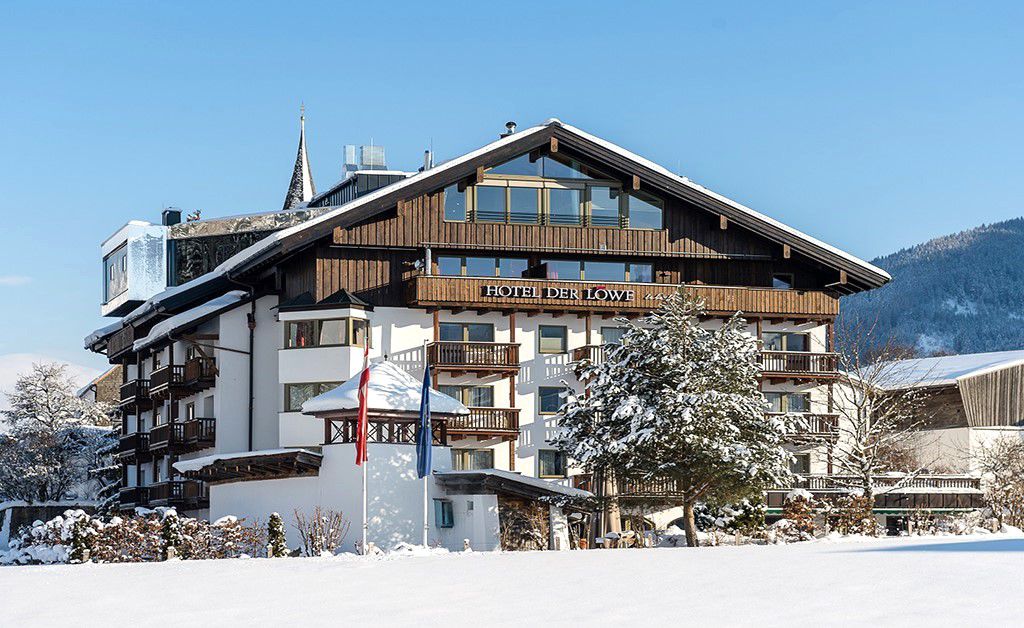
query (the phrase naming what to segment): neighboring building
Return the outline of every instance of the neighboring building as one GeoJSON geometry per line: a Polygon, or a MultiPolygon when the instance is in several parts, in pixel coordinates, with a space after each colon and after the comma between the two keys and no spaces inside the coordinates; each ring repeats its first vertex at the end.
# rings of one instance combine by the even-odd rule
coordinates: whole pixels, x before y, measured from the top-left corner
{"type": "Polygon", "coordinates": [[[77,396],[88,401],[106,403],[118,406],[120,399],[120,387],[123,382],[123,365],[117,364],[108,369],[76,392],[77,396]]]}
{"type": "MultiPolygon", "coordinates": [[[[619,339],[615,316],[640,317],[680,286],[705,300],[712,325],[741,310],[749,333],[763,341],[763,389],[774,411],[806,413],[813,432],[834,433],[836,416],[831,388],[838,376],[832,331],[841,296],[878,287],[890,279],[884,271],[685,179],[637,155],[560,121],[550,120],[433,167],[428,156],[423,169],[319,211],[246,247],[192,280],[152,296],[113,325],[90,335],[87,345],[125,368],[120,402],[125,417],[120,456],[124,464],[123,506],[172,504],[201,514],[226,512],[210,498],[247,490],[239,484],[279,481],[327,472],[327,459],[352,457],[351,433],[328,419],[302,414],[303,403],[351,379],[360,369],[366,343],[373,363],[393,363],[418,381],[429,366],[436,389],[468,406],[469,414],[447,418],[438,468],[482,473],[489,468],[571,486],[569,462],[549,444],[564,386],[579,387],[568,364],[584,356],[601,357],[601,344],[619,339]],[[210,475],[218,455],[268,459],[239,475],[210,475]],[[197,477],[217,482],[213,493],[197,477]]],[[[826,448],[796,439],[797,472],[822,475],[833,472],[826,448]]],[[[372,434],[377,446],[403,444],[409,433],[382,420],[372,434]]],[[[289,512],[286,496],[250,506],[289,512]]],[[[419,505],[402,503],[403,515],[417,522],[419,505]]],[[[326,203],[338,186],[308,202],[326,203]]]]}
{"type": "Polygon", "coordinates": [[[939,470],[950,473],[978,473],[977,463],[979,451],[999,438],[1024,439],[1024,351],[1007,351],[902,360],[892,364],[891,371],[899,375],[889,390],[918,389],[922,397],[918,420],[924,424],[918,443],[918,462],[931,470],[939,470]]]}

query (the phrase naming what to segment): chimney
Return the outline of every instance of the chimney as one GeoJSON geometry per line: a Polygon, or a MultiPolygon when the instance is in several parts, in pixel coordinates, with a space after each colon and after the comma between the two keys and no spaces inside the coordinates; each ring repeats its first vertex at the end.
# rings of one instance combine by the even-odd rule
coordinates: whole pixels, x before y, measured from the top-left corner
{"type": "Polygon", "coordinates": [[[501,138],[507,137],[515,133],[516,128],[516,124],[514,121],[510,121],[505,124],[506,132],[499,135],[500,139],[501,138]]]}
{"type": "Polygon", "coordinates": [[[434,167],[434,162],[433,155],[431,150],[424,150],[424,159],[423,166],[422,170],[428,170],[434,167]]]}
{"type": "Polygon", "coordinates": [[[172,208],[167,208],[162,211],[162,226],[170,226],[178,224],[181,222],[181,215],[182,213],[180,209],[172,208]]]}

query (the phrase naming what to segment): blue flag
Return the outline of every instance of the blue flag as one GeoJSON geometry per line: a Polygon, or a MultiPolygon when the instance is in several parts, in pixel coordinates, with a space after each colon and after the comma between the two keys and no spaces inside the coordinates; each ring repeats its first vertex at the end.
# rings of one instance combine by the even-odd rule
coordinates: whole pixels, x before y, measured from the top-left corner
{"type": "Polygon", "coordinates": [[[428,366],[425,370],[421,394],[420,415],[416,446],[417,456],[417,473],[419,478],[423,478],[431,473],[432,439],[432,432],[430,410],[430,401],[431,379],[430,370],[428,366]]]}

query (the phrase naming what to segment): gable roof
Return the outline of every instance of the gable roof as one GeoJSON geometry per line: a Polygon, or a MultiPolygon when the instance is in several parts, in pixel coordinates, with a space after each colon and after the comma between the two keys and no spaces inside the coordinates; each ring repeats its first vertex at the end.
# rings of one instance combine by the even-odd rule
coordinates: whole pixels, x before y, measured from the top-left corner
{"type": "Polygon", "coordinates": [[[980,375],[989,371],[1024,364],[1024,350],[915,358],[888,362],[882,367],[883,375],[875,385],[891,390],[956,385],[960,379],[980,375]]]}
{"type": "Polygon", "coordinates": [[[673,173],[665,168],[617,145],[553,118],[546,122],[506,136],[461,156],[374,191],[294,226],[275,232],[224,261],[212,271],[189,282],[156,295],[127,316],[124,321],[129,322],[159,311],[173,311],[178,300],[216,291],[233,278],[268,263],[279,256],[297,251],[332,233],[335,227],[350,226],[388,210],[397,203],[464,179],[474,174],[477,167],[493,166],[545,145],[553,138],[559,140],[559,146],[640,178],[643,186],[652,186],[678,196],[709,212],[725,216],[729,221],[791,248],[811,259],[846,272],[849,277],[847,291],[853,292],[879,287],[892,279],[888,273],[858,258],[673,173]]]}

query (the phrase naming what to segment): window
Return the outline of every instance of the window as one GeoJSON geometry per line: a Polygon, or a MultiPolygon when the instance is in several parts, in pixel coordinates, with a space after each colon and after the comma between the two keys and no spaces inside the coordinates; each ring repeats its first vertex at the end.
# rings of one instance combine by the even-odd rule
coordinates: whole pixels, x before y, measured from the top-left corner
{"type": "Polygon", "coordinates": [[[108,302],[126,291],[128,287],[127,266],[127,246],[123,245],[103,259],[104,269],[104,276],[106,280],[104,283],[104,303],[108,302]]]}
{"type": "Polygon", "coordinates": [[[567,328],[564,326],[556,326],[540,325],[538,328],[539,348],[539,352],[543,354],[552,354],[565,353],[567,350],[567,328]]]}
{"type": "Polygon", "coordinates": [[[653,283],[653,268],[652,264],[646,263],[630,263],[627,270],[628,274],[627,281],[638,283],[653,283]]]}
{"type": "Polygon", "coordinates": [[[620,214],[619,189],[607,186],[589,186],[590,208],[590,224],[597,226],[619,226],[620,220],[620,214]]]}
{"type": "Polygon", "coordinates": [[[623,336],[626,330],[625,328],[617,327],[601,327],[600,331],[601,341],[604,344],[621,344],[623,336]]]}
{"type": "Polygon", "coordinates": [[[810,397],[808,393],[795,393],[765,392],[764,396],[769,405],[769,411],[777,413],[785,413],[789,412],[798,413],[810,412],[810,397]]]}
{"type": "Polygon", "coordinates": [[[162,405],[155,405],[153,412],[153,423],[154,427],[158,425],[162,425],[164,422],[164,411],[162,405]]]}
{"type": "Polygon", "coordinates": [[[438,388],[440,392],[456,399],[468,407],[494,407],[494,391],[493,386],[448,385],[440,385],[438,388]]]}
{"type": "Polygon", "coordinates": [[[790,464],[790,471],[797,474],[806,474],[810,473],[810,454],[802,453],[804,454],[794,454],[793,459],[790,464]]]}
{"type": "Polygon", "coordinates": [[[809,351],[809,335],[805,333],[775,332],[765,332],[762,334],[763,346],[766,351],[787,351],[804,352],[809,351]]]}
{"type": "Polygon", "coordinates": [[[451,500],[437,499],[433,499],[434,509],[435,526],[439,528],[451,528],[454,524],[453,509],[451,500]]]}
{"type": "Polygon", "coordinates": [[[158,350],[153,353],[152,360],[152,366],[153,370],[160,368],[162,364],[162,351],[158,350]]]}
{"type": "Polygon", "coordinates": [[[487,171],[488,174],[493,174],[517,176],[526,176],[539,177],[543,176],[543,160],[541,159],[531,162],[528,154],[524,154],[509,161],[494,167],[487,171]]]}
{"type": "Polygon", "coordinates": [[[663,201],[637,191],[628,195],[628,224],[630,228],[663,229],[663,201]]]}
{"type": "Polygon", "coordinates": [[[190,421],[196,418],[195,406],[195,402],[190,402],[186,404],[185,420],[190,421]]]}
{"type": "Polygon", "coordinates": [[[509,187],[509,201],[510,205],[509,218],[510,223],[535,224],[540,223],[541,189],[534,187],[509,187]]]}
{"type": "Polygon", "coordinates": [[[544,263],[547,269],[547,279],[580,280],[582,277],[582,263],[578,261],[558,260],[545,260],[544,263]]]}
{"type": "Polygon", "coordinates": [[[566,388],[560,387],[539,387],[538,392],[539,414],[554,414],[558,413],[563,404],[563,394],[566,388]]]}
{"type": "Polygon", "coordinates": [[[470,323],[440,323],[439,328],[440,341],[459,342],[494,342],[494,327],[492,324],[470,323]]]}
{"type": "Polygon", "coordinates": [[[621,262],[609,262],[585,261],[583,275],[585,280],[592,281],[623,281],[626,277],[626,264],[621,262]]]}
{"type": "Polygon", "coordinates": [[[786,273],[781,274],[777,273],[772,275],[772,287],[775,289],[792,289],[793,285],[793,275],[786,273]]]}
{"type": "Polygon", "coordinates": [[[295,321],[286,321],[285,326],[285,349],[338,346],[353,346],[364,347],[368,337],[369,323],[365,319],[349,318],[335,319],[295,321]]]}
{"type": "Polygon", "coordinates": [[[452,449],[453,466],[454,470],[463,471],[490,469],[494,469],[494,453],[492,449],[452,449]]]}
{"type": "Polygon", "coordinates": [[[476,208],[475,215],[477,220],[483,222],[505,222],[506,216],[506,187],[482,186],[476,186],[476,208]]]}
{"type": "Polygon", "coordinates": [[[549,222],[553,225],[578,225],[582,222],[581,199],[581,190],[569,188],[548,189],[549,199],[549,222]]]}
{"type": "Polygon", "coordinates": [[[300,412],[304,402],[318,395],[322,394],[339,386],[342,382],[322,382],[318,383],[307,383],[285,384],[284,388],[285,406],[285,412],[300,412]]]}
{"type": "Polygon", "coordinates": [[[538,451],[538,476],[544,478],[565,477],[567,473],[567,464],[565,455],[561,452],[556,450],[543,449],[538,451]]]}
{"type": "Polygon", "coordinates": [[[457,185],[452,185],[445,189],[443,194],[444,200],[444,219],[448,221],[465,221],[467,218],[466,191],[459,191],[457,185]]]}
{"type": "Polygon", "coordinates": [[[547,270],[547,279],[577,280],[619,282],[630,282],[653,283],[653,265],[648,263],[597,261],[589,260],[585,261],[567,260],[543,260],[547,270]]]}
{"type": "Polygon", "coordinates": [[[440,256],[438,256],[438,273],[443,276],[503,277],[516,278],[521,278],[523,273],[528,267],[527,259],[511,258],[440,256]]]}

